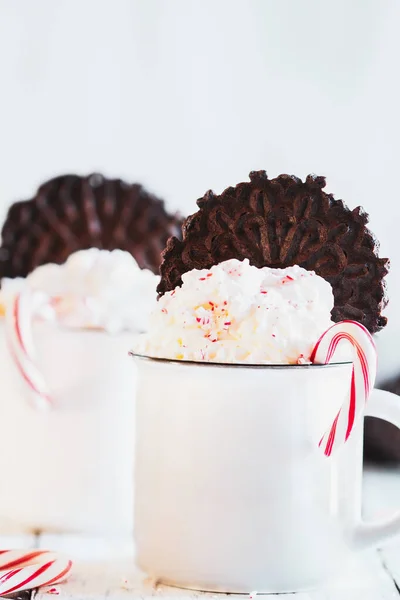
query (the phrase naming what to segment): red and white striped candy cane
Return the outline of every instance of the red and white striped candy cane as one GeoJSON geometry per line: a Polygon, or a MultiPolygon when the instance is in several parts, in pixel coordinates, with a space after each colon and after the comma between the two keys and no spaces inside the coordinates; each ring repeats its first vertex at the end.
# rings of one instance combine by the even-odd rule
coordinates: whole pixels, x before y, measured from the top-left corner
{"type": "Polygon", "coordinates": [[[311,355],[311,362],[318,364],[326,364],[332,362],[339,345],[345,342],[350,343],[353,348],[353,366],[349,396],[346,402],[342,405],[331,426],[324,434],[319,444],[325,455],[329,456],[349,438],[355,422],[362,414],[369,396],[373,389],[376,376],[377,364],[377,356],[375,344],[368,330],[358,322],[347,320],[335,324],[324,333],[318,341],[311,355]]]}
{"type": "Polygon", "coordinates": [[[72,561],[62,557],[52,552],[41,550],[4,550],[0,552],[0,596],[6,595],[21,591],[59,583],[65,580],[69,573],[72,567],[72,561]]]}
{"type": "Polygon", "coordinates": [[[33,292],[26,286],[23,290],[19,292],[11,299],[6,308],[6,317],[5,317],[8,348],[16,366],[23,379],[29,388],[31,400],[35,407],[40,409],[47,408],[53,403],[44,377],[36,362],[36,353],[32,335],[32,323],[35,312],[38,307],[49,301],[45,295],[33,292]]]}

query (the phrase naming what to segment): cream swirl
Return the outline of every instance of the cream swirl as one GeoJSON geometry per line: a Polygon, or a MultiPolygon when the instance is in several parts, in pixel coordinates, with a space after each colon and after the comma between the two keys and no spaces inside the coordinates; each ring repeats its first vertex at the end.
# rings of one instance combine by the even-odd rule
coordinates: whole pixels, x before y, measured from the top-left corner
{"type": "Polygon", "coordinates": [[[297,266],[282,269],[258,268],[250,265],[248,260],[239,261],[233,258],[207,270],[193,270],[182,275],[183,284],[161,297],[150,319],[149,330],[139,341],[134,351],[148,356],[184,360],[261,364],[299,364],[309,362],[313,346],[332,323],[330,314],[334,304],[332,289],[328,282],[314,273],[297,266]]]}
{"type": "Polygon", "coordinates": [[[159,278],[150,271],[141,269],[130,253],[120,250],[107,251],[93,248],[74,252],[63,265],[59,265],[50,263],[37,268],[25,279],[2,279],[2,295],[7,305],[7,297],[27,285],[33,291],[41,292],[47,296],[50,302],[44,303],[37,316],[47,320],[54,320],[65,326],[75,328],[95,328],[104,330],[110,333],[116,333],[124,330],[137,331],[146,331],[149,314],[156,304],[156,288],[159,278]]]}

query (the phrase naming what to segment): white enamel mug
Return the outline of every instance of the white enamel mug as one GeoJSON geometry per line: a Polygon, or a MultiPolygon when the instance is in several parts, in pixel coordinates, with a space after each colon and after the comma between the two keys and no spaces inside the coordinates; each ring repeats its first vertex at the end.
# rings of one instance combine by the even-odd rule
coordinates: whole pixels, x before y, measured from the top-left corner
{"type": "Polygon", "coordinates": [[[109,335],[101,331],[78,330],[64,330],[52,324],[34,323],[33,334],[37,349],[38,364],[47,382],[53,398],[53,405],[47,410],[39,411],[29,403],[29,390],[10,355],[2,325],[0,331],[0,420],[2,427],[0,438],[0,531],[38,531],[103,533],[130,535],[133,527],[133,436],[135,377],[128,351],[132,343],[132,333],[109,335]]]}
{"type": "MultiPolygon", "coordinates": [[[[136,428],[135,533],[138,565],[156,580],[177,586],[207,591],[249,593],[252,589],[261,592],[292,592],[315,587],[336,572],[351,552],[376,544],[400,531],[400,515],[382,524],[365,524],[361,519],[363,424],[360,418],[347,442],[331,457],[325,457],[318,447],[319,440],[349,393],[351,363],[303,366],[235,366],[174,362],[136,357],[138,377],[136,428]]],[[[368,414],[387,420],[400,427],[400,409],[393,395],[375,391],[369,401],[368,414]]]]}

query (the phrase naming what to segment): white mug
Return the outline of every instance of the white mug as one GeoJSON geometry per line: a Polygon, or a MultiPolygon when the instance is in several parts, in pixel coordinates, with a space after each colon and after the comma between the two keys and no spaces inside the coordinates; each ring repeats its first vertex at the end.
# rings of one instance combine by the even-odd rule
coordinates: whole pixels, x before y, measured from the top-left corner
{"type": "MultiPolygon", "coordinates": [[[[362,418],[357,422],[348,441],[331,457],[324,456],[317,444],[349,393],[352,363],[302,366],[256,366],[186,363],[135,357],[138,368],[138,381],[136,427],[135,534],[138,565],[152,577],[167,584],[206,591],[248,593],[253,590],[260,592],[292,592],[313,588],[337,572],[349,553],[378,543],[400,531],[400,515],[380,525],[361,521],[361,497],[363,434],[362,418]]],[[[375,391],[369,400],[367,414],[387,420],[400,427],[400,406],[393,395],[375,391]]]]}
{"type": "Polygon", "coordinates": [[[37,322],[33,324],[33,334],[37,349],[38,365],[53,396],[53,406],[41,412],[29,403],[29,389],[18,371],[7,347],[3,326],[0,327],[0,419],[2,427],[0,438],[0,531],[36,531],[104,533],[130,535],[133,527],[133,433],[135,378],[128,352],[132,342],[132,334],[127,332],[111,336],[102,331],[78,330],[63,330],[55,325],[37,322]]]}

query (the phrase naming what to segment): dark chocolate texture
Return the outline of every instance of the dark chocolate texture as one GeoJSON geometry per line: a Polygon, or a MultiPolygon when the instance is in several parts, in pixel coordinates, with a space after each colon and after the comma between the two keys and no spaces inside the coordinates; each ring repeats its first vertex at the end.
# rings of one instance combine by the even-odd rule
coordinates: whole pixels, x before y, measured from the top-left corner
{"type": "Polygon", "coordinates": [[[98,173],[85,177],[66,175],[55,178],[40,186],[35,197],[29,200],[15,203],[9,209],[2,231],[2,244],[0,250],[0,277],[24,277],[40,265],[51,262],[61,264],[75,251],[95,247],[109,250],[118,249],[126,250],[132,254],[141,268],[148,268],[157,274],[160,264],[162,251],[169,236],[181,236],[181,223],[179,217],[166,213],[163,201],[148,192],[140,184],[128,184],[119,179],[107,179],[98,173]]]}
{"type": "Polygon", "coordinates": [[[241,260],[248,258],[253,266],[283,268],[296,264],[323,276],[332,286],[334,297],[333,321],[351,319],[360,322],[372,333],[379,331],[386,325],[387,319],[380,314],[386,303],[384,278],[388,270],[389,260],[378,256],[378,243],[367,227],[368,215],[359,207],[350,211],[343,202],[324,192],[325,178],[309,175],[304,182],[295,176],[282,175],[270,180],[264,171],[250,172],[250,181],[228,188],[219,196],[210,191],[196,203],[200,209],[183,222],[183,240],[174,237],[168,240],[161,266],[161,281],[158,288],[159,296],[182,284],[182,274],[192,269],[208,268],[225,260],[234,258],[241,260]]]}

